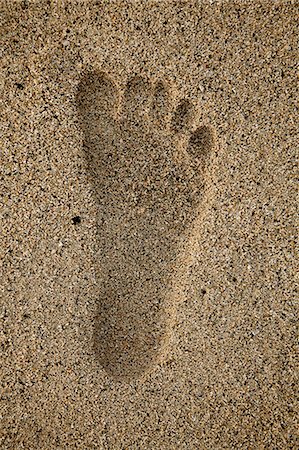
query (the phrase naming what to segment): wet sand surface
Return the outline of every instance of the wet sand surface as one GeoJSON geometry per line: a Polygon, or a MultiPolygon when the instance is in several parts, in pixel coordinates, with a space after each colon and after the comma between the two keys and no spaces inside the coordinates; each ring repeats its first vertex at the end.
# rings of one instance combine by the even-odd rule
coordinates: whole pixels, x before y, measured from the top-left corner
{"type": "Polygon", "coordinates": [[[0,3],[1,67],[0,230],[1,274],[0,318],[1,352],[0,448],[7,449],[97,448],[102,449],[295,449],[298,425],[296,394],[296,347],[298,311],[295,302],[296,185],[298,84],[295,71],[298,28],[298,3],[265,1],[103,2],[6,2],[0,3]]]}

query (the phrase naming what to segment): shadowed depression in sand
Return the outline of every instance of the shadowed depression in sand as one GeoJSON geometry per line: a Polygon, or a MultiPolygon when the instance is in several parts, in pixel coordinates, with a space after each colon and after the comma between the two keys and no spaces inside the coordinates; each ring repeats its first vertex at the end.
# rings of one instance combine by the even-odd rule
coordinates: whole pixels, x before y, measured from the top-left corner
{"type": "Polygon", "coordinates": [[[181,237],[201,211],[200,206],[206,173],[209,169],[209,160],[215,145],[214,131],[208,126],[203,124],[194,129],[194,110],[190,101],[183,99],[174,108],[173,89],[161,80],[153,83],[137,75],[128,81],[122,96],[116,85],[105,73],[89,72],[82,79],[77,92],[78,115],[84,138],[84,153],[97,205],[98,258],[96,262],[99,290],[98,311],[94,333],[94,347],[98,360],[107,373],[118,379],[134,379],[152,369],[165,353],[174,318],[175,304],[171,305],[171,292],[169,295],[169,281],[175,271],[177,257],[180,250],[181,237]]]}

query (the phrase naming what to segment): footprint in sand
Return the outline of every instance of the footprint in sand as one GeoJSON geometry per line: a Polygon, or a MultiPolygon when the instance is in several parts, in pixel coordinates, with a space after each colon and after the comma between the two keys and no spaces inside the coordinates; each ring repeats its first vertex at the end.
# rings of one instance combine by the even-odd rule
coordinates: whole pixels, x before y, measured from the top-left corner
{"type": "Polygon", "coordinates": [[[172,112],[172,91],[166,83],[159,81],[154,85],[138,75],[128,82],[122,95],[113,81],[102,72],[89,72],[80,82],[77,93],[78,114],[84,137],[84,152],[97,203],[99,288],[100,294],[94,336],[94,346],[98,360],[107,373],[119,380],[133,380],[152,370],[165,355],[174,318],[175,298],[171,299],[170,281],[175,273],[177,258],[182,248],[182,241],[192,222],[201,213],[200,207],[205,179],[211,155],[215,147],[214,133],[210,126],[203,124],[191,132],[195,117],[192,105],[188,100],[182,100],[172,112]]]}

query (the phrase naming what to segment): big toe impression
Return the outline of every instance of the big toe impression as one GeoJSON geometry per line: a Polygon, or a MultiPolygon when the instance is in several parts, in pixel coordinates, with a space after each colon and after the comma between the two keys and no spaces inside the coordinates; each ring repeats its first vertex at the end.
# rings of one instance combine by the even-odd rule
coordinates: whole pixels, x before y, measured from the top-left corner
{"type": "Polygon", "coordinates": [[[107,128],[113,119],[117,102],[117,88],[113,81],[108,78],[107,75],[101,72],[94,71],[85,74],[78,87],[77,94],[77,106],[80,113],[80,123],[86,138],[88,137],[92,140],[98,138],[99,133],[107,130],[107,128]]]}

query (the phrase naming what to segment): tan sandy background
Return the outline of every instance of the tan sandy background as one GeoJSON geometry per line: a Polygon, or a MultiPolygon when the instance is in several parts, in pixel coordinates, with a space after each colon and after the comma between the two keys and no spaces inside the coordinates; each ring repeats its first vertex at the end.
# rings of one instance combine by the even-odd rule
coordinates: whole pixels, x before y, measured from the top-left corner
{"type": "MultiPolygon", "coordinates": [[[[298,420],[296,347],[297,317],[295,286],[296,190],[298,87],[295,69],[298,38],[298,1],[257,1],[107,2],[2,2],[0,16],[1,50],[1,146],[0,150],[1,232],[1,449],[235,449],[296,449],[298,420]],[[193,256],[177,276],[184,278],[184,287],[171,297],[175,314],[171,321],[171,338],[161,359],[157,357],[141,377],[121,377],[122,366],[106,371],[95,350],[95,333],[100,302],[101,266],[107,255],[101,255],[99,213],[94,180],[86,162],[78,89],[85,73],[107,73],[123,97],[127,82],[136,74],[153,81],[161,79],[173,86],[176,100],[186,98],[197,108],[196,119],[214,129],[217,142],[205,174],[192,237],[185,238],[186,252],[193,256]]],[[[147,307],[144,321],[146,330],[155,325],[151,307],[147,307]]],[[[108,211],[115,206],[114,191],[107,190],[105,199],[108,211]]],[[[133,135],[130,150],[140,148],[140,135],[133,135]]],[[[138,303],[133,313],[139,317],[138,303]]]]}

